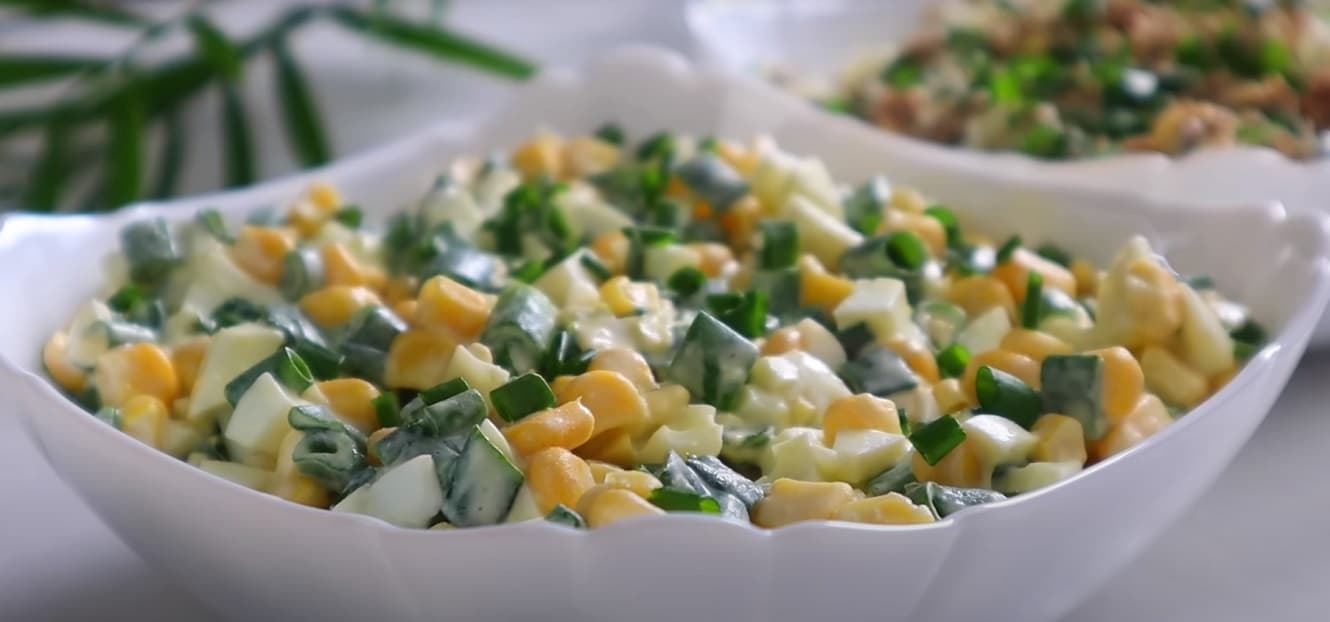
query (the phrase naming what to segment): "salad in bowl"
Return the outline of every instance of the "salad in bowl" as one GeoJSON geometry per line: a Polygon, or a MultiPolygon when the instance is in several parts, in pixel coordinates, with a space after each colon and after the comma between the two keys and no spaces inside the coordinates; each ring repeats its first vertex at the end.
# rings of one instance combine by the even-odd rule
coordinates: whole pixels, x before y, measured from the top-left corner
{"type": "Polygon", "coordinates": [[[45,343],[41,360],[52,381],[97,418],[152,447],[240,485],[304,505],[375,517],[401,527],[451,529],[542,519],[580,528],[670,512],[700,512],[771,529],[813,519],[892,525],[925,523],[1060,482],[1157,434],[1222,387],[1265,342],[1264,332],[1241,303],[1228,298],[1204,275],[1179,275],[1138,235],[1097,266],[1054,239],[991,238],[916,189],[876,176],[847,193],[819,159],[789,153],[766,136],[747,143],[661,131],[631,142],[616,125],[585,135],[539,133],[507,154],[454,160],[414,208],[378,224],[328,183],[315,183],[281,206],[232,223],[212,209],[178,225],[150,217],[124,225],[100,294],[81,305],[45,343]]]}

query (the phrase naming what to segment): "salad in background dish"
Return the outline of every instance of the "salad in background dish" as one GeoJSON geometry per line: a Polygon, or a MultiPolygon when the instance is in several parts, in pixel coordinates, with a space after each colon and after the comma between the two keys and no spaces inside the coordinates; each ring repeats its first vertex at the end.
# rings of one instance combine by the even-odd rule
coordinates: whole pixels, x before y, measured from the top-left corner
{"type": "Polygon", "coordinates": [[[540,134],[505,157],[455,162],[415,208],[377,228],[327,184],[316,184],[281,212],[259,211],[237,224],[208,209],[174,227],[161,219],[130,223],[108,263],[108,286],[47,341],[42,360],[54,381],[101,420],[149,445],[233,482],[301,504],[376,517],[407,528],[451,528],[543,519],[583,528],[664,512],[700,512],[771,527],[822,519],[881,524],[929,523],[965,509],[1056,483],[1155,434],[1224,385],[1265,338],[1242,305],[1224,298],[1204,277],[1181,278],[1137,236],[1101,269],[1049,241],[995,240],[965,228],[950,209],[879,176],[851,189],[834,180],[819,160],[788,154],[767,138],[744,144],[659,133],[631,145],[614,125],[587,136],[540,134]]]}
{"type": "Polygon", "coordinates": [[[855,62],[825,101],[881,127],[934,142],[984,150],[1016,151],[1044,159],[1075,159],[1132,151],[1154,151],[1178,156],[1198,149],[1240,144],[1269,147],[1297,160],[1325,156],[1330,118],[1330,24],[1298,0],[1182,0],[1162,3],[1143,0],[946,0],[894,54],[855,62]]]}

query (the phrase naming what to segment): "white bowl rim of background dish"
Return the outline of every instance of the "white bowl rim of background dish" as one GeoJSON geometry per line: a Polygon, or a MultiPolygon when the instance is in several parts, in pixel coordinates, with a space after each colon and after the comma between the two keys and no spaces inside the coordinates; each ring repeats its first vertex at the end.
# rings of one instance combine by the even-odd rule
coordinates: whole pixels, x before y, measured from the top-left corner
{"type": "MultiPolygon", "coordinates": [[[[1218,209],[1253,202],[1276,200],[1291,208],[1330,211],[1330,157],[1296,161],[1271,148],[1245,145],[1199,150],[1176,158],[1160,153],[1135,153],[1076,160],[1045,161],[1010,151],[986,151],[936,143],[885,130],[854,117],[818,110],[837,119],[836,123],[858,124],[872,131],[885,148],[907,151],[921,157],[997,169],[1010,174],[1035,174],[1089,188],[1126,191],[1171,205],[1218,209]]],[[[887,49],[912,31],[918,18],[934,0],[829,0],[821,3],[804,0],[693,0],[687,4],[687,21],[700,55],[706,63],[749,74],[772,63],[804,63],[803,68],[820,72],[838,72],[862,51],[887,49]]],[[[771,98],[802,98],[771,85],[771,98]]]]}
{"type": "MultiPolygon", "coordinates": [[[[450,152],[457,155],[476,153],[447,133],[429,130],[397,143],[334,164],[326,168],[269,182],[245,189],[161,203],[144,203],[108,216],[51,217],[16,214],[5,217],[0,228],[0,258],[29,232],[100,227],[118,230],[121,225],[143,218],[162,215],[177,221],[189,218],[202,206],[214,206],[233,216],[262,205],[281,205],[296,195],[310,180],[325,179],[335,183],[347,174],[404,159],[404,154],[450,152]]],[[[1246,387],[1252,367],[1268,365],[1272,359],[1302,349],[1296,336],[1290,333],[1330,297],[1330,266],[1324,259],[1330,243],[1326,218],[1294,215],[1295,221],[1277,204],[1233,207],[1229,212],[1259,215],[1267,221],[1314,233],[1302,237],[1302,252],[1317,257],[1321,276],[1314,291],[1306,293],[1309,305],[1295,312],[1286,324],[1231,382],[1184,417],[1139,446],[1091,466],[1082,473],[1048,487],[1006,500],[969,509],[933,524],[901,526],[857,525],[834,521],[818,521],[772,530],[774,536],[791,530],[817,528],[888,530],[931,530],[966,521],[979,520],[979,516],[1057,492],[1140,452],[1165,443],[1174,435],[1186,434],[1190,423],[1221,406],[1228,396],[1246,387]]],[[[259,495],[292,511],[307,512],[331,521],[370,521],[386,529],[399,529],[373,518],[343,514],[305,507],[244,488],[156,451],[97,420],[59,393],[48,379],[4,355],[2,363],[5,374],[36,384],[57,413],[48,414],[71,420],[68,425],[95,427],[110,446],[147,455],[166,468],[185,468],[241,494],[259,495]]],[[[680,58],[668,53],[631,48],[611,56],[605,65],[642,63],[654,64],[685,75],[691,71],[680,58]]],[[[1121,200],[1123,211],[1144,213],[1168,208],[1160,204],[1102,192],[1098,194],[1121,200]]],[[[476,530],[513,529],[513,524],[455,530],[443,537],[461,537],[476,530]]],[[[548,83],[567,83],[576,79],[571,74],[555,73],[541,78],[548,83]]],[[[582,535],[579,531],[536,520],[551,532],[582,535]]],[[[752,525],[735,525],[746,530],[767,531],[752,525]]],[[[677,520],[684,517],[672,515],[649,520],[677,520]]],[[[725,80],[707,72],[702,79],[725,80]]],[[[390,208],[366,207],[371,212],[390,208]]],[[[497,149],[505,145],[488,144],[497,149]]]]}

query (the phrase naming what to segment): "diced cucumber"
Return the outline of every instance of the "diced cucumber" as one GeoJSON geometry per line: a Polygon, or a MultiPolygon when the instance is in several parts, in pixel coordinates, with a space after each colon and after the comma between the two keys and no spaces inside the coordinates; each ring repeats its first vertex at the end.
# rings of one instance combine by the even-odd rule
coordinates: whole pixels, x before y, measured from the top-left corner
{"type": "Polygon", "coordinates": [[[286,433],[291,429],[288,423],[288,411],[303,403],[293,396],[269,373],[264,373],[256,379],[239,400],[223,432],[230,454],[245,463],[269,464],[275,461],[277,451],[286,433]]]}
{"type": "Polygon", "coordinates": [[[272,472],[254,467],[232,462],[204,459],[197,466],[201,469],[212,474],[248,488],[259,491],[267,491],[271,485],[272,472]]]}
{"type": "Polygon", "coordinates": [[[841,369],[841,374],[849,388],[856,393],[869,393],[876,396],[885,397],[912,389],[919,385],[919,379],[904,360],[890,348],[878,345],[871,345],[841,369]]]}
{"type": "Polygon", "coordinates": [[[766,495],[761,487],[727,466],[713,455],[695,455],[687,458],[685,462],[708,486],[714,490],[732,495],[741,501],[745,506],[750,507],[762,499],[766,495]]]}
{"type": "Polygon", "coordinates": [[[518,374],[535,370],[554,335],[556,329],[558,310],[547,295],[534,287],[519,282],[509,285],[498,298],[479,340],[493,351],[494,362],[518,374]]]}
{"type": "Polygon", "coordinates": [[[713,154],[702,152],[678,166],[675,173],[692,192],[720,212],[728,210],[731,205],[748,193],[749,184],[728,164],[713,154]]]}
{"type": "Polygon", "coordinates": [[[192,421],[208,419],[229,408],[224,388],[238,375],[277,351],[284,343],[284,336],[280,332],[259,324],[247,323],[225,328],[213,336],[199,369],[186,418],[192,421]]]}
{"type": "Polygon", "coordinates": [[[671,379],[688,389],[693,398],[723,410],[730,408],[735,402],[758,356],[756,345],[706,312],[699,312],[691,324],[681,345],[670,362],[668,374],[671,379]]]}
{"type": "Polygon", "coordinates": [[[1027,465],[1006,469],[993,478],[994,489],[1006,494],[1019,494],[1045,487],[1070,477],[1081,471],[1083,467],[1079,462],[1035,462],[1027,465]]]}
{"type": "Polygon", "coordinates": [[[1109,423],[1102,407],[1102,358],[1093,354],[1077,354],[1073,355],[1054,355],[1046,357],[1041,367],[1041,385],[1045,412],[1063,414],[1077,419],[1082,425],[1087,440],[1097,440],[1107,433],[1109,423]]]}
{"type": "MultiPolygon", "coordinates": [[[[379,476],[377,480],[353,492],[343,503],[364,490],[359,512],[376,517],[399,526],[411,528],[425,528],[439,512],[442,505],[442,496],[436,474],[434,458],[429,455],[420,455],[396,466],[379,476]]],[[[348,509],[355,512],[354,503],[348,509]]]]}
{"type": "Polygon", "coordinates": [[[449,478],[442,510],[450,524],[460,527],[497,524],[507,516],[524,481],[523,474],[489,439],[477,426],[471,433],[464,448],[449,472],[449,478]]]}
{"type": "Polygon", "coordinates": [[[1005,495],[991,490],[974,488],[962,488],[939,485],[933,482],[907,484],[905,488],[905,495],[917,504],[927,507],[940,519],[970,507],[1005,500],[1005,495]]]}
{"type": "Polygon", "coordinates": [[[879,496],[892,492],[903,493],[907,485],[917,481],[913,471],[912,461],[909,457],[913,451],[908,449],[901,459],[895,464],[871,479],[864,487],[865,492],[870,496],[879,496]]]}
{"type": "Polygon", "coordinates": [[[955,341],[966,348],[972,356],[996,349],[1000,346],[1002,340],[1012,329],[1011,321],[1006,310],[1001,307],[994,307],[976,317],[959,332],[955,341]]]}
{"type": "Polygon", "coordinates": [[[576,511],[561,504],[559,504],[545,517],[548,521],[579,529],[586,527],[585,520],[576,511]]]}

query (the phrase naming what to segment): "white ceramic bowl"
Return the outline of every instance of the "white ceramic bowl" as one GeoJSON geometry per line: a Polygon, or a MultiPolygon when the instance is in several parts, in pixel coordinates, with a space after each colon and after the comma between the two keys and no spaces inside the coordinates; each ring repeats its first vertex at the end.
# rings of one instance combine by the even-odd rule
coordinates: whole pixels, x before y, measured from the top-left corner
{"type": "MultiPolygon", "coordinates": [[[[11,268],[0,284],[0,297],[10,301],[6,329],[0,332],[1,384],[61,477],[141,556],[228,620],[548,620],[623,621],[856,619],[1053,621],[1128,561],[1210,484],[1261,420],[1291,372],[1330,293],[1328,224],[1320,215],[1289,215],[1276,205],[1250,206],[1203,214],[1106,194],[1070,190],[1023,179],[1011,182],[980,172],[933,177],[933,189],[974,224],[1000,233],[1020,229],[1033,241],[1049,236],[1101,262],[1132,232],[1145,233],[1181,271],[1207,271],[1231,294],[1248,301],[1274,338],[1227,387],[1186,417],[1139,447],[1048,489],[921,526],[879,527],[813,522],[771,531],[703,517],[671,516],[634,520],[586,533],[544,523],[447,531],[405,531],[370,518],[305,508],[241,488],[156,452],[88,416],[53,390],[40,372],[40,344],[99,283],[97,259],[115,246],[118,226],[154,214],[182,220],[204,205],[234,213],[289,199],[308,179],[293,178],[234,193],[142,206],[108,217],[10,217],[0,229],[0,263],[11,268]]],[[[424,129],[412,139],[317,172],[367,209],[396,209],[420,195],[451,156],[512,145],[543,124],[572,134],[614,118],[636,137],[659,128],[739,137],[764,128],[793,150],[820,155],[840,178],[853,179],[912,163],[848,126],[832,124],[801,106],[783,112],[754,99],[747,83],[691,69],[675,56],[647,50],[625,50],[577,75],[549,75],[535,82],[464,145],[424,129]]]]}
{"type": "MultiPolygon", "coordinates": [[[[946,160],[1018,175],[1032,175],[1098,189],[1127,190],[1153,200],[1186,205],[1208,204],[1229,205],[1277,200],[1292,208],[1326,211],[1330,192],[1330,159],[1304,162],[1293,161],[1270,149],[1245,147],[1203,151],[1177,159],[1158,154],[1133,154],[1100,159],[1056,163],[1036,160],[1019,154],[997,154],[949,147],[879,130],[876,137],[884,149],[903,151],[922,158],[946,160]]],[[[815,74],[836,74],[865,50],[887,50],[910,35],[933,0],[695,0],[689,3],[686,17],[702,60],[736,71],[749,73],[776,64],[815,74]]],[[[795,97],[773,87],[772,97],[795,97]]],[[[839,123],[863,123],[844,116],[839,123]]]]}

